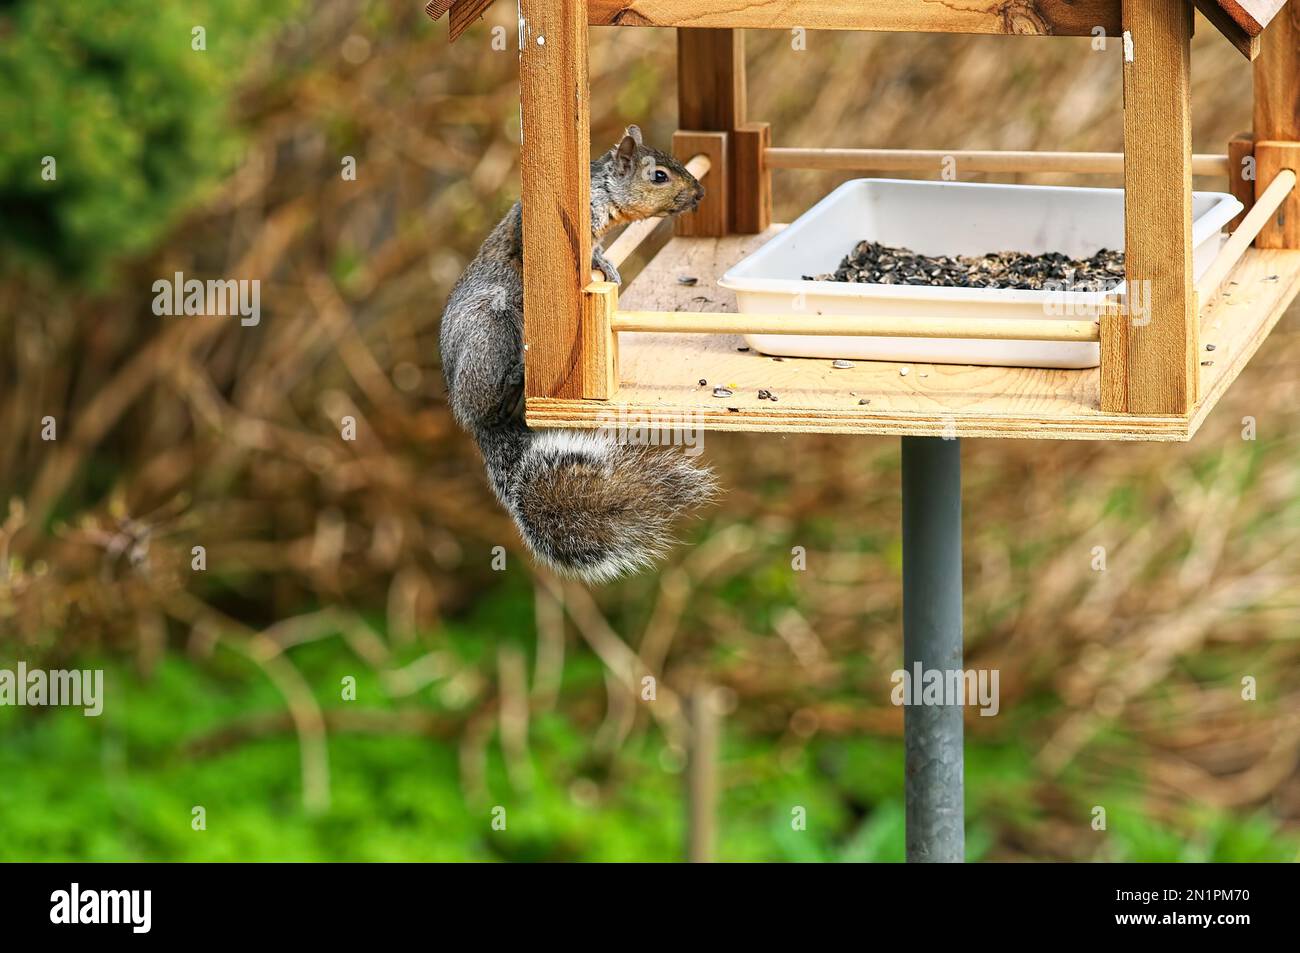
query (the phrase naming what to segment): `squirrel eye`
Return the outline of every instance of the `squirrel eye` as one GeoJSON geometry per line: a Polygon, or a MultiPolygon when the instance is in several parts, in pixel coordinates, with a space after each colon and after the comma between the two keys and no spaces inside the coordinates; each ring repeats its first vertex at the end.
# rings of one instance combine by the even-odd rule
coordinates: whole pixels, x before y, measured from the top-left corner
{"type": "Polygon", "coordinates": [[[654,182],[662,184],[668,182],[669,178],[668,174],[663,169],[657,169],[654,174],[654,182]]]}

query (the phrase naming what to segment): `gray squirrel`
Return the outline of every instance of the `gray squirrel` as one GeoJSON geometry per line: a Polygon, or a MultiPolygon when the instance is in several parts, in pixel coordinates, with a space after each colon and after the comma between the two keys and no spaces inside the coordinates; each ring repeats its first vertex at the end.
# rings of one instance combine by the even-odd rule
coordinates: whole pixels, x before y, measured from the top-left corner
{"type": "MultiPolygon", "coordinates": [[[[440,343],[444,375],[454,416],[480,446],[493,492],[514,520],[527,546],[539,560],[563,573],[595,584],[648,567],[666,552],[675,518],[713,498],[716,490],[712,473],[681,454],[622,444],[601,431],[531,430],[524,421],[522,213],[518,202],[491,233],[452,290],[441,322],[440,343]]],[[[599,242],[617,224],[695,209],[705,192],[700,183],[674,158],[643,144],[640,130],[634,124],[610,151],[591,162],[592,267],[617,284],[621,277],[600,249],[599,242]]]]}

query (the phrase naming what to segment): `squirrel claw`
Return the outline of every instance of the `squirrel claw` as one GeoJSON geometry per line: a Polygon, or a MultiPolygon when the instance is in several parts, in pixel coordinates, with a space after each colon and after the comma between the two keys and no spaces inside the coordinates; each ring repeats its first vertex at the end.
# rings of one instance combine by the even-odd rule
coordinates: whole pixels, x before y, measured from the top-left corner
{"type": "Polygon", "coordinates": [[[605,280],[617,285],[621,285],[621,277],[616,267],[601,254],[595,252],[592,259],[592,267],[601,272],[605,280]]]}

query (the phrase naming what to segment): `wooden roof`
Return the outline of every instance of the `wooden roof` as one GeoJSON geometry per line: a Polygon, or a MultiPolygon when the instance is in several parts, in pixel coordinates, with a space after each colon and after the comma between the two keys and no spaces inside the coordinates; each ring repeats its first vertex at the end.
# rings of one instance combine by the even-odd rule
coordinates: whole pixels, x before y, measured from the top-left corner
{"type": "MultiPolygon", "coordinates": [[[[1285,4],[1287,0],[1193,0],[1196,6],[1244,55],[1253,60],[1260,50],[1259,35],[1285,4]]],[[[1038,25],[1029,32],[1057,32],[1055,28],[1074,11],[1073,0],[1021,0],[1016,4],[1014,17],[1002,9],[1013,5],[989,0],[989,10],[971,10],[968,15],[1005,23],[1002,29],[982,29],[978,32],[1023,32],[1027,25],[1038,25]]],[[[494,0],[427,0],[426,11],[435,21],[450,11],[449,24],[450,38],[453,42],[486,12],[494,0]]],[[[637,25],[652,25],[662,20],[661,4],[635,1],[616,3],[606,0],[596,5],[600,8],[591,22],[637,25]]],[[[790,16],[809,15],[798,22],[814,27],[836,9],[832,3],[803,1],[784,5],[791,8],[806,7],[803,11],[790,9],[790,16]]],[[[884,0],[888,4],[898,8],[899,22],[909,22],[903,15],[926,0],[884,0]]],[[[1088,5],[1110,13],[1117,22],[1121,0],[1088,0],[1088,5]]],[[[681,0],[680,7],[712,7],[706,0],[681,0]]],[[[741,14],[736,13],[738,26],[752,26],[741,14]]]]}
{"type": "Polygon", "coordinates": [[[1194,0],[1196,6],[1248,59],[1255,60],[1261,46],[1259,38],[1264,29],[1285,5],[1286,0],[1194,0]]]}
{"type": "Polygon", "coordinates": [[[1221,8],[1235,23],[1252,36],[1258,36],[1284,5],[1287,0],[1215,0],[1215,5],[1221,8]]]}

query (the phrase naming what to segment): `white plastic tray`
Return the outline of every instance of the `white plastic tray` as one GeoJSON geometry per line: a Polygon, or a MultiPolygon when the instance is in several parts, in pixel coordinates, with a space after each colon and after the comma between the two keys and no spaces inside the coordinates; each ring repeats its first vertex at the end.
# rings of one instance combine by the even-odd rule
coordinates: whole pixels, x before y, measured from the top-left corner
{"type": "MultiPolygon", "coordinates": [[[[858,241],[867,239],[929,255],[978,255],[997,251],[1058,252],[1074,257],[1089,257],[1102,248],[1121,249],[1124,244],[1123,190],[858,178],[843,184],[761,248],[729,270],[717,283],[736,293],[740,312],[790,314],[793,323],[802,314],[849,314],[987,319],[1003,317],[1076,319],[1096,314],[1106,292],[1030,291],[804,281],[801,276],[833,272],[858,241]]],[[[1098,366],[1100,349],[1096,343],[1081,343],[755,334],[746,336],[751,348],[774,355],[889,361],[1073,368],[1098,366]]],[[[1221,229],[1243,209],[1240,202],[1226,193],[1194,192],[1193,201],[1194,281],[1210,267],[1222,244],[1221,229]]]]}

